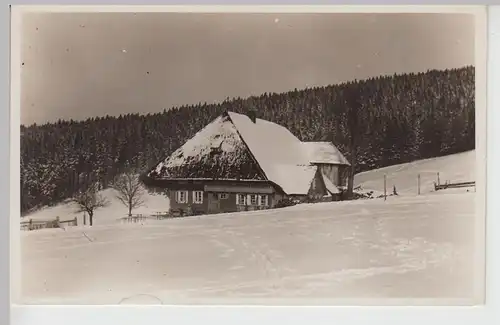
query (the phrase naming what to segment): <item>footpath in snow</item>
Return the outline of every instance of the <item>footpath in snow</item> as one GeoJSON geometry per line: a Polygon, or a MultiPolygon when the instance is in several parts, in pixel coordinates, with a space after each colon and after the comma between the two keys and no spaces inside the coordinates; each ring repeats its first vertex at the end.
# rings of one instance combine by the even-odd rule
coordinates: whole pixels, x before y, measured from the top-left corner
{"type": "Polygon", "coordinates": [[[281,209],[153,221],[142,224],[101,223],[93,227],[69,227],[65,230],[49,229],[21,233],[23,273],[22,278],[22,302],[40,304],[217,304],[254,303],[317,304],[328,303],[331,299],[420,298],[470,298],[473,290],[473,271],[475,194],[466,190],[429,192],[423,190],[420,196],[413,194],[412,185],[416,190],[416,174],[422,173],[422,184],[431,184],[435,176],[424,177],[424,171],[429,171],[429,175],[442,170],[444,179],[454,180],[459,177],[470,181],[470,162],[474,163],[474,151],[463,154],[390,167],[357,175],[356,182],[364,187],[380,191],[380,176],[387,174],[395,183],[402,195],[390,198],[302,205],[281,209]]]}

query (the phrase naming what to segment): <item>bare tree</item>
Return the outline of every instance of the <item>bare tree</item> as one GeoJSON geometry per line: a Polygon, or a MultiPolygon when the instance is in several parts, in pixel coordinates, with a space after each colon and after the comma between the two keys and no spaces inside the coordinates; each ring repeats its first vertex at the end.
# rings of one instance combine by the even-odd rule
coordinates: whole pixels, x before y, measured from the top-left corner
{"type": "Polygon", "coordinates": [[[145,191],[138,174],[131,172],[126,172],[116,177],[114,181],[112,186],[117,193],[116,198],[117,196],[118,200],[128,208],[128,215],[131,216],[132,214],[132,210],[144,204],[143,198],[145,193],[145,191]]]}
{"type": "Polygon", "coordinates": [[[89,214],[89,222],[91,227],[93,224],[93,218],[95,210],[102,207],[106,207],[109,203],[107,199],[98,193],[98,188],[97,184],[93,184],[79,192],[73,197],[72,201],[78,205],[78,212],[83,212],[89,214]]]}

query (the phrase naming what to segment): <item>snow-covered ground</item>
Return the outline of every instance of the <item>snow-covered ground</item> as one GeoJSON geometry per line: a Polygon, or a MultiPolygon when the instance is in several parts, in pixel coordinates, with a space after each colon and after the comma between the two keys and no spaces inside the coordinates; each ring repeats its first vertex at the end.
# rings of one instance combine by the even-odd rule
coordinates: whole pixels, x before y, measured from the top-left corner
{"type": "Polygon", "coordinates": [[[435,158],[420,160],[414,162],[386,167],[358,174],[355,177],[355,186],[361,186],[363,190],[373,190],[377,193],[383,193],[384,187],[384,173],[387,178],[387,190],[388,194],[392,193],[394,185],[398,194],[411,195],[416,195],[418,192],[418,175],[420,175],[420,188],[421,194],[434,191],[434,182],[438,182],[438,172],[441,185],[447,182],[466,182],[475,180],[475,151],[468,151],[463,153],[435,158]]]}
{"type": "MultiPolygon", "coordinates": [[[[117,199],[115,190],[111,189],[100,191],[101,195],[107,199],[109,205],[103,208],[96,209],[94,216],[94,225],[100,225],[115,224],[120,222],[120,218],[128,216],[128,208],[117,199]]],[[[21,221],[29,221],[29,219],[44,221],[53,220],[59,216],[61,221],[73,219],[76,217],[79,225],[83,225],[83,212],[77,212],[77,206],[71,202],[67,202],[56,206],[43,208],[21,218],[21,221]]],[[[148,215],[167,212],[169,208],[169,198],[162,194],[154,194],[146,192],[143,198],[145,204],[133,210],[133,214],[141,214],[148,215]]],[[[88,215],[87,217],[87,225],[88,223],[88,215]]]]}
{"type": "Polygon", "coordinates": [[[469,174],[474,168],[474,151],[360,174],[356,183],[380,191],[379,180],[385,173],[396,185],[401,195],[384,200],[377,199],[302,205],[281,209],[153,221],[142,224],[98,224],[92,228],[70,227],[64,230],[48,229],[22,233],[22,303],[51,304],[134,304],[249,303],[322,304],[332,299],[365,298],[471,298],[473,289],[475,193],[467,190],[433,192],[422,190],[422,195],[416,196],[416,173],[422,173],[422,184],[432,184],[434,176],[424,177],[425,172],[441,172],[444,180],[473,180],[469,174]]]}

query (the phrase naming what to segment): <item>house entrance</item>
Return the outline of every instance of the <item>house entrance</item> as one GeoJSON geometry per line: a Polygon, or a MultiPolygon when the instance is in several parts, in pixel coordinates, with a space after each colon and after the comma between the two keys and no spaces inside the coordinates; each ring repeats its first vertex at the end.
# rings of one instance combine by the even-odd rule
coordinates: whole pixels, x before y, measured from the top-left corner
{"type": "Polygon", "coordinates": [[[221,212],[220,209],[220,202],[217,193],[215,193],[211,192],[213,193],[208,193],[208,213],[217,213],[221,212]]]}

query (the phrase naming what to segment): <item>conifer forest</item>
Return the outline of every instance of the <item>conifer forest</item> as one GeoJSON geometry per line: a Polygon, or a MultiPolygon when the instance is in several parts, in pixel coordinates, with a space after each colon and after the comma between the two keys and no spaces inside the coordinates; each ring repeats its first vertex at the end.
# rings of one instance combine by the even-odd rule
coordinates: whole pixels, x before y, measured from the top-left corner
{"type": "MultiPolygon", "coordinates": [[[[257,117],[275,122],[286,127],[302,141],[332,141],[351,162],[355,151],[355,171],[359,172],[415,160],[446,155],[475,149],[475,84],[474,67],[469,67],[441,71],[433,70],[425,72],[378,77],[328,86],[293,90],[283,93],[267,93],[247,98],[230,98],[215,104],[200,103],[196,105],[167,108],[158,113],[95,117],[83,121],[65,120],[39,125],[21,126],[21,207],[23,213],[45,205],[52,205],[71,197],[90,182],[96,182],[105,189],[115,177],[127,169],[145,172],[176,149],[225,110],[244,113],[255,109],[257,117]]],[[[139,106],[138,111],[148,109],[139,106]]]]}

